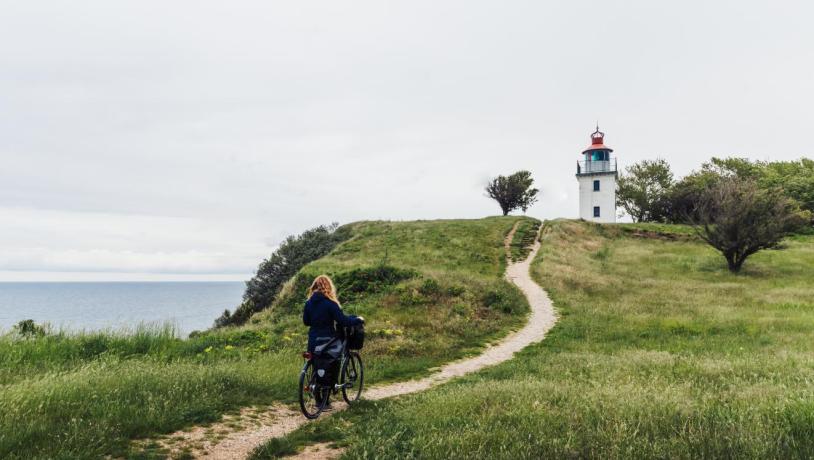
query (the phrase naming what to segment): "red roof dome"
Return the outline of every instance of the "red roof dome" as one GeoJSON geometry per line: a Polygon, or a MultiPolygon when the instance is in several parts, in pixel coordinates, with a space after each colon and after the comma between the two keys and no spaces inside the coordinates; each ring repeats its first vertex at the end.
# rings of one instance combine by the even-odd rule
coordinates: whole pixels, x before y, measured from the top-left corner
{"type": "Polygon", "coordinates": [[[583,154],[590,151],[597,150],[606,150],[613,151],[613,149],[603,143],[604,139],[604,133],[599,131],[598,124],[596,130],[591,136],[592,144],[582,152],[583,154]]]}

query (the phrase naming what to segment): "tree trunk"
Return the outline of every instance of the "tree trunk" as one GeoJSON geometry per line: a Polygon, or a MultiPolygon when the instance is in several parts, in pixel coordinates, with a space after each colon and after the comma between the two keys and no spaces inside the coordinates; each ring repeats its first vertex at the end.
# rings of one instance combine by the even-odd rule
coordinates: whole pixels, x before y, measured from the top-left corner
{"type": "Polygon", "coordinates": [[[739,257],[735,252],[731,254],[725,254],[728,265],[730,272],[734,273],[738,273],[741,269],[746,257],[744,256],[739,257]]]}
{"type": "Polygon", "coordinates": [[[747,256],[746,257],[745,255],[738,258],[735,263],[734,272],[737,273],[741,271],[742,266],[745,261],[747,256]]]}

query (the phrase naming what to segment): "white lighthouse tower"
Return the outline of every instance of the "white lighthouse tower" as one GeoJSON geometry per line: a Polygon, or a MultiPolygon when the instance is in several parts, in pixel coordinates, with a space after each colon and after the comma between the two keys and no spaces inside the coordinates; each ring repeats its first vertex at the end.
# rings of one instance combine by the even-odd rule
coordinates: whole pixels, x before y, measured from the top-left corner
{"type": "Polygon", "coordinates": [[[588,221],[608,223],[614,223],[616,219],[616,190],[617,174],[616,159],[611,157],[612,149],[604,144],[604,133],[600,132],[597,124],[597,129],[591,136],[591,145],[582,152],[583,159],[577,163],[577,171],[576,176],[579,183],[580,211],[580,218],[588,221]]]}

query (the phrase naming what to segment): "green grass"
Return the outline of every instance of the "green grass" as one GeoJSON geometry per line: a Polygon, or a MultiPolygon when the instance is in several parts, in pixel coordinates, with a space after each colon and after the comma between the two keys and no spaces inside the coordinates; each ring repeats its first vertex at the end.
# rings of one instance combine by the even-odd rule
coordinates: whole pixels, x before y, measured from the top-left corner
{"type": "MultiPolygon", "coordinates": [[[[632,236],[624,226],[602,226],[570,221],[548,222],[542,236],[543,246],[533,266],[533,276],[550,292],[561,318],[544,342],[530,347],[506,363],[417,395],[370,403],[304,428],[286,439],[274,441],[255,453],[258,459],[293,451],[310,439],[331,441],[347,447],[345,458],[557,458],[561,457],[624,458],[812,458],[814,449],[814,236],[798,236],[788,240],[784,251],[762,251],[748,260],[741,275],[730,274],[721,255],[693,239],[669,240],[632,236]]],[[[664,228],[661,232],[682,233],[683,229],[664,228]]]]}
{"type": "Polygon", "coordinates": [[[424,374],[429,368],[470,353],[522,323],[528,307],[521,294],[501,277],[505,268],[504,238],[519,217],[464,220],[405,222],[363,222],[352,225],[353,236],[326,257],[307,266],[287,285],[274,307],[254,317],[245,327],[214,330],[183,340],[170,328],[141,327],[125,332],[78,333],[54,332],[41,337],[24,339],[8,334],[0,337],[0,458],[98,458],[107,455],[136,457],[145,454],[132,447],[131,441],[219,419],[223,414],[248,405],[295,401],[298,372],[307,329],[301,323],[304,287],[316,273],[329,273],[342,281],[339,294],[346,312],[362,314],[368,319],[368,339],[364,352],[368,384],[424,374]],[[406,276],[384,279],[381,273],[398,273],[406,276]]]}

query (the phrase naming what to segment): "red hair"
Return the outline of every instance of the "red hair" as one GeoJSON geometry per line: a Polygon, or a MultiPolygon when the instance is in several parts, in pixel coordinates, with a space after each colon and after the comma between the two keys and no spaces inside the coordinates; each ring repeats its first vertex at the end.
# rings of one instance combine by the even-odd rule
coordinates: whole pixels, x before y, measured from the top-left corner
{"type": "Polygon", "coordinates": [[[329,299],[333,301],[339,305],[336,289],[330,277],[326,275],[319,275],[314,280],[308,291],[308,297],[310,298],[315,292],[319,292],[329,299]]]}

